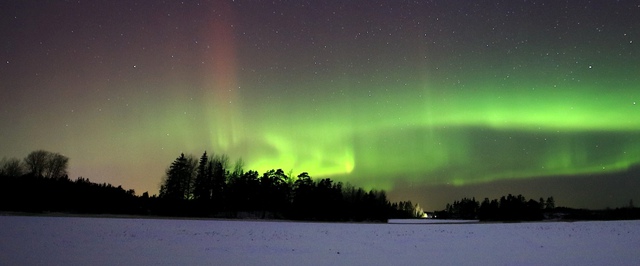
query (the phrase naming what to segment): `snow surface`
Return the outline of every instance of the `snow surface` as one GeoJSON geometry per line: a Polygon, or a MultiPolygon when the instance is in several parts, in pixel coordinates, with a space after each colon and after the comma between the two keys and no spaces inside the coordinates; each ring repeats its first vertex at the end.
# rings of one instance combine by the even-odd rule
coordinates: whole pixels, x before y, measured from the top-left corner
{"type": "Polygon", "coordinates": [[[640,261],[640,221],[507,223],[443,224],[376,224],[354,223],[320,223],[253,221],[104,218],[11,216],[0,216],[0,265],[386,265],[638,265],[640,261]]]}

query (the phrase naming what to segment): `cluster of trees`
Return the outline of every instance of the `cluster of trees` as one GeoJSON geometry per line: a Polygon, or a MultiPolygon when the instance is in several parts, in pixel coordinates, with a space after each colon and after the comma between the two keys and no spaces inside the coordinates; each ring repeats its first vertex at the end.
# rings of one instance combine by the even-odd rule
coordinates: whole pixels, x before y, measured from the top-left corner
{"type": "Polygon", "coordinates": [[[38,150],[30,153],[22,160],[15,158],[3,158],[0,162],[0,176],[20,176],[28,173],[33,176],[58,179],[59,178],[66,178],[69,158],[58,153],[54,153],[42,150],[38,150]]]}
{"type": "Polygon", "coordinates": [[[418,206],[408,202],[390,203],[384,191],[370,191],[336,182],[328,178],[317,180],[313,180],[306,171],[294,178],[280,169],[267,171],[260,176],[256,171],[243,171],[243,161],[238,160],[230,170],[228,157],[222,155],[209,157],[206,152],[199,159],[181,154],[168,168],[160,189],[159,198],[172,208],[166,209],[170,215],[186,215],[238,217],[244,215],[250,215],[265,218],[269,217],[306,220],[357,221],[369,220],[374,221],[381,221],[391,218],[408,218],[417,217],[422,214],[418,206]]]}
{"type": "Polygon", "coordinates": [[[455,200],[453,204],[447,204],[446,209],[438,213],[438,217],[442,218],[459,219],[478,219],[482,221],[531,221],[544,219],[545,212],[552,212],[555,208],[555,201],[553,197],[548,197],[545,201],[542,197],[537,201],[532,199],[528,200],[522,195],[514,196],[510,194],[507,196],[503,196],[499,199],[490,200],[486,197],[481,203],[472,198],[464,198],[459,201],[455,200]]]}
{"type": "Polygon", "coordinates": [[[54,212],[77,213],[219,217],[281,218],[286,219],[336,221],[384,221],[389,218],[412,218],[422,215],[420,208],[409,201],[394,203],[388,202],[385,191],[368,191],[327,179],[313,180],[305,171],[295,178],[281,170],[269,170],[261,176],[255,171],[243,171],[243,162],[239,159],[231,169],[225,155],[209,157],[205,152],[199,159],[181,154],[168,168],[158,196],[151,196],[146,192],[137,197],[134,190],[128,190],[105,183],[97,185],[82,177],[72,180],[67,177],[68,158],[60,154],[39,150],[31,153],[22,160],[13,158],[0,160],[0,211],[35,212],[54,212]]]}
{"type": "Polygon", "coordinates": [[[121,186],[115,187],[110,184],[95,184],[84,178],[80,177],[74,181],[69,179],[67,173],[69,159],[63,155],[42,150],[38,150],[28,154],[23,160],[15,158],[5,158],[0,161],[0,210],[5,211],[32,212],[100,213],[127,214],[139,214],[144,213],[142,198],[136,196],[134,190],[125,190],[121,186]]]}
{"type": "MultiPolygon", "coordinates": [[[[151,196],[146,192],[138,197],[133,189],[128,190],[105,183],[97,184],[81,177],[71,181],[67,176],[68,158],[57,153],[38,150],[21,159],[12,158],[0,160],[0,211],[35,212],[55,212],[101,214],[161,215],[179,216],[278,218],[306,220],[349,221],[383,221],[389,218],[415,218],[424,215],[419,207],[409,201],[390,203],[384,191],[368,191],[328,179],[313,180],[306,171],[295,177],[280,170],[270,170],[260,176],[256,171],[243,171],[243,164],[240,159],[230,169],[228,157],[223,155],[210,157],[205,153],[199,158],[182,155],[175,160],[167,170],[158,196],[151,196]]],[[[474,198],[464,198],[447,205],[445,209],[435,213],[437,217],[445,219],[477,219],[485,221],[504,221],[541,220],[546,216],[554,219],[583,220],[640,219],[640,211],[630,199],[628,206],[622,208],[599,210],[588,210],[556,207],[553,197],[527,200],[521,195],[516,196],[510,195],[498,199],[478,201],[474,198]]]]}
{"type": "Polygon", "coordinates": [[[92,183],[87,179],[80,177],[74,181],[67,178],[52,178],[35,176],[30,174],[25,174],[21,176],[0,176],[0,211],[26,212],[37,213],[53,212],[68,213],[107,214],[146,214],[144,199],[135,195],[134,190],[125,190],[120,186],[116,187],[106,183],[100,184],[92,183]]]}

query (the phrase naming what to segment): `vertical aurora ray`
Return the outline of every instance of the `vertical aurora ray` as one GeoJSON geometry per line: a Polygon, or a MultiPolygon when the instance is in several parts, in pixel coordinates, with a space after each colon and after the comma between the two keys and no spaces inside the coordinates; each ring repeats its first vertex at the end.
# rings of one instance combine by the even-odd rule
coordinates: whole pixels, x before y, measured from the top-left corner
{"type": "Polygon", "coordinates": [[[241,107],[237,92],[238,86],[237,73],[238,69],[235,39],[233,10],[227,1],[217,1],[210,11],[210,22],[204,34],[208,45],[203,58],[205,66],[202,76],[204,80],[204,106],[207,119],[206,126],[209,132],[212,146],[224,151],[229,149],[243,139],[241,107]]]}

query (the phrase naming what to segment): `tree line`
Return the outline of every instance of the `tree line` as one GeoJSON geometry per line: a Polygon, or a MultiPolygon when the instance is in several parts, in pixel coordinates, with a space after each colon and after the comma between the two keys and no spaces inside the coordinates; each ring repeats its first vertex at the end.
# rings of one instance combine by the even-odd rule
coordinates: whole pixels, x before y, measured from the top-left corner
{"type": "Polygon", "coordinates": [[[640,219],[640,208],[635,207],[630,199],[628,206],[612,209],[608,208],[601,210],[575,209],[566,207],[557,207],[554,197],[540,198],[537,201],[533,199],[527,200],[524,196],[520,195],[515,196],[511,194],[496,199],[490,200],[486,197],[481,203],[474,198],[463,198],[460,200],[456,200],[451,204],[447,204],[444,210],[435,212],[436,218],[447,219],[476,219],[482,221],[537,221],[546,219],[574,221],[575,220],[619,220],[640,219]]]}
{"type": "MultiPolygon", "coordinates": [[[[83,176],[71,181],[67,174],[69,159],[61,154],[38,150],[21,159],[12,158],[0,160],[0,211],[7,211],[41,213],[50,212],[98,214],[112,214],[246,218],[271,218],[332,221],[383,221],[390,218],[410,218],[421,217],[423,213],[419,207],[409,201],[391,203],[383,190],[366,190],[326,178],[315,180],[306,172],[294,176],[281,170],[269,170],[261,175],[255,171],[243,171],[243,160],[238,160],[231,168],[226,155],[209,156],[205,153],[198,159],[182,154],[170,164],[163,179],[158,196],[146,192],[138,196],[135,191],[106,183],[93,183],[83,176]]],[[[509,194],[498,199],[478,201],[474,198],[464,198],[447,205],[445,209],[434,213],[440,219],[476,219],[484,221],[525,221],[546,219],[585,220],[640,219],[640,209],[630,200],[628,206],[614,209],[592,210],[556,207],[554,197],[536,200],[509,194]]]]}
{"type": "Polygon", "coordinates": [[[555,208],[555,201],[553,197],[548,197],[546,200],[541,198],[537,201],[532,199],[526,200],[525,196],[519,195],[515,196],[510,194],[499,199],[490,200],[486,197],[481,203],[474,198],[464,198],[453,202],[453,204],[447,204],[445,209],[437,213],[438,218],[453,219],[477,219],[483,221],[528,221],[543,220],[545,212],[552,212],[555,208]]]}
{"type": "Polygon", "coordinates": [[[142,197],[136,196],[134,190],[126,190],[119,186],[115,187],[106,183],[98,184],[90,182],[87,178],[80,177],[75,180],[69,180],[67,173],[69,158],[63,155],[42,150],[38,150],[30,153],[22,160],[15,158],[5,158],[0,161],[0,211],[41,213],[48,212],[76,213],[113,214],[145,214],[144,210],[149,200],[148,193],[142,197]]]}
{"type": "Polygon", "coordinates": [[[239,160],[230,168],[228,156],[222,155],[209,156],[205,151],[199,159],[182,154],[171,163],[162,182],[158,198],[171,208],[165,209],[175,215],[186,214],[204,216],[277,218],[305,220],[350,221],[383,221],[390,218],[412,218],[422,215],[420,208],[409,201],[392,203],[388,200],[385,192],[381,190],[373,190],[369,191],[339,182],[335,182],[329,178],[313,180],[307,172],[303,172],[295,177],[290,173],[286,173],[281,169],[267,171],[261,175],[254,170],[244,171],[244,161],[239,160]]]}
{"type": "Polygon", "coordinates": [[[120,186],[116,187],[106,183],[96,184],[82,177],[70,181],[67,174],[68,158],[57,153],[39,150],[31,153],[22,160],[13,158],[0,160],[0,211],[32,212],[36,213],[51,212],[109,214],[245,218],[270,218],[304,220],[341,221],[385,221],[390,218],[412,218],[422,215],[420,208],[409,201],[391,203],[383,190],[367,190],[327,179],[314,180],[306,171],[294,177],[280,169],[268,171],[260,175],[255,171],[244,171],[242,159],[237,161],[231,168],[227,155],[209,156],[206,152],[198,159],[182,154],[170,164],[163,179],[158,196],[146,192],[138,197],[133,189],[126,190],[120,186]]]}
{"type": "Polygon", "coordinates": [[[66,177],[69,158],[58,153],[54,153],[42,150],[38,150],[30,153],[22,160],[15,158],[3,158],[0,162],[0,176],[21,176],[27,173],[34,176],[57,179],[66,177]]]}

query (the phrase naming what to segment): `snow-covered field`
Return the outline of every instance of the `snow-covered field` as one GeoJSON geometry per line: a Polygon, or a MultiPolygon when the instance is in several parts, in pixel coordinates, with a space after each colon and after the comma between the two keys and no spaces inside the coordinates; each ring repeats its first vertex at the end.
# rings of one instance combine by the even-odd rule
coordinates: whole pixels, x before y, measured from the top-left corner
{"type": "Polygon", "coordinates": [[[0,265],[256,265],[638,265],[640,261],[640,221],[582,222],[555,222],[488,224],[394,224],[314,223],[251,221],[143,219],[55,217],[0,216],[0,265]]]}

